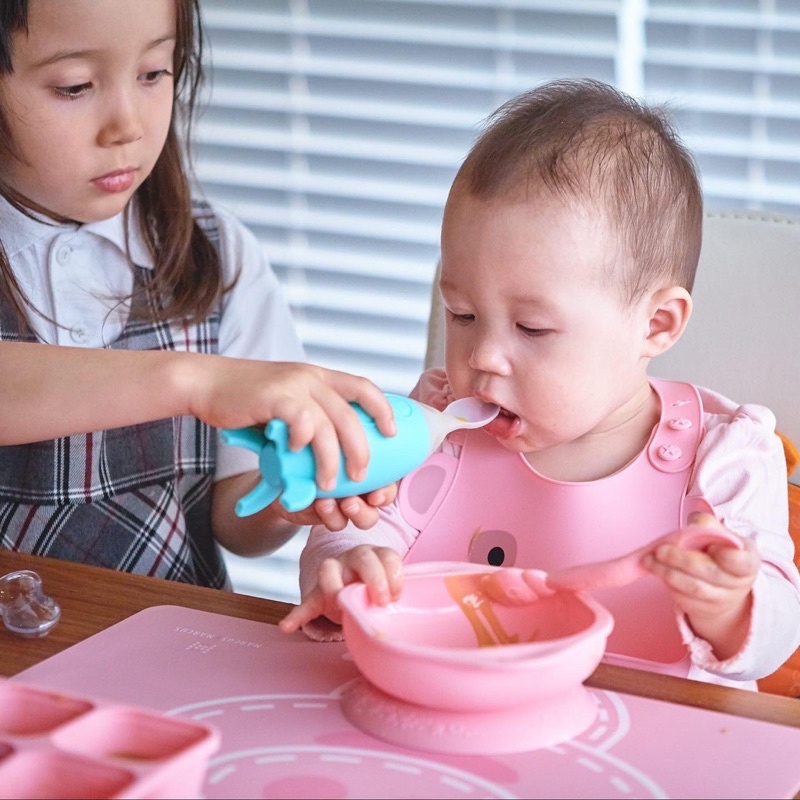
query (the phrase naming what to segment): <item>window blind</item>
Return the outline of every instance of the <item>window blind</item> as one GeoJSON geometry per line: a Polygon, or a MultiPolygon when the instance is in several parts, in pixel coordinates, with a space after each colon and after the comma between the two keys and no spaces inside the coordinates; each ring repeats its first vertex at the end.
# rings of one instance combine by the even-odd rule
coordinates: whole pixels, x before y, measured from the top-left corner
{"type": "MultiPolygon", "coordinates": [[[[368,376],[386,390],[408,393],[422,368],[431,283],[437,256],[441,213],[450,183],[483,120],[508,97],[551,78],[587,76],[605,80],[642,99],[667,103],[683,137],[698,158],[708,206],[761,208],[792,213],[800,211],[800,54],[800,8],[797,0],[504,0],[202,0],[202,10],[210,45],[208,106],[195,131],[198,179],[209,198],[231,209],[257,235],[284,286],[310,361],[368,376]]],[[[285,599],[296,599],[296,559],[302,536],[268,559],[236,563],[232,573],[238,589],[285,599]]]]}
{"type": "Polygon", "coordinates": [[[707,206],[723,208],[745,207],[794,214],[800,210],[800,4],[795,0],[734,0],[730,2],[695,2],[691,0],[652,0],[647,15],[643,74],[645,92],[653,100],[672,103],[679,129],[699,160],[707,206]]]}

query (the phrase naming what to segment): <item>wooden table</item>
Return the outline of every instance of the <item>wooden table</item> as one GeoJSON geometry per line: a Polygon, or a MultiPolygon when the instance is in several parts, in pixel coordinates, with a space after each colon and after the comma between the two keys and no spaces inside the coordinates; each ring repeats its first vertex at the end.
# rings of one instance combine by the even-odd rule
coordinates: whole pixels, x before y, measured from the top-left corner
{"type": "MultiPolygon", "coordinates": [[[[46,592],[55,598],[62,608],[62,619],[46,637],[38,639],[22,639],[0,625],[0,676],[11,676],[148,607],[163,605],[177,605],[230,616],[275,624],[291,607],[284,603],[86,566],[69,562],[26,555],[0,550],[0,576],[21,569],[32,569],[41,576],[46,592]]],[[[647,697],[800,727],[800,701],[780,696],[734,689],[608,665],[600,665],[586,683],[592,687],[647,697]]]]}

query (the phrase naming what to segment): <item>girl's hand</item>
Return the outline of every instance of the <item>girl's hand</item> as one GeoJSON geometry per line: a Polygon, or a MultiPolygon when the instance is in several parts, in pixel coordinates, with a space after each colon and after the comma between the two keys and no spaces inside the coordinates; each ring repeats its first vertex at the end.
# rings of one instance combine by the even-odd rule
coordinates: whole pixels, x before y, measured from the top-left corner
{"type": "MultiPolygon", "coordinates": [[[[274,418],[281,418],[288,425],[290,449],[298,450],[309,444],[314,453],[318,486],[325,491],[333,488],[340,463],[340,448],[345,457],[347,473],[354,482],[364,479],[369,458],[369,449],[365,432],[350,402],[356,402],[374,419],[380,431],[387,436],[395,435],[396,429],[392,408],[382,391],[373,383],[365,378],[309,364],[289,362],[269,362],[213,356],[202,356],[182,362],[186,365],[182,389],[188,401],[189,413],[216,427],[236,428],[265,423],[274,418]]],[[[370,518],[369,506],[376,503],[369,502],[362,507],[350,509],[364,525],[370,518]]]]}
{"type": "Polygon", "coordinates": [[[399,598],[402,585],[402,560],[399,554],[390,548],[360,545],[347,551],[339,557],[326,559],[320,564],[317,585],[279,624],[280,629],[287,633],[295,632],[303,625],[322,615],[336,623],[341,623],[341,612],[336,599],[339,592],[346,585],[358,581],[366,583],[369,600],[382,606],[399,598]]]}
{"type": "MultiPolygon", "coordinates": [[[[749,632],[752,603],[752,588],[756,579],[761,561],[754,542],[743,538],[744,546],[742,550],[722,544],[712,545],[703,552],[689,550],[664,543],[642,561],[644,567],[662,579],[670,591],[678,609],[684,613],[695,634],[712,644],[715,656],[720,660],[731,658],[741,649],[749,632]]],[[[725,529],[723,525],[710,514],[695,514],[690,520],[690,526],[725,529]]]]}

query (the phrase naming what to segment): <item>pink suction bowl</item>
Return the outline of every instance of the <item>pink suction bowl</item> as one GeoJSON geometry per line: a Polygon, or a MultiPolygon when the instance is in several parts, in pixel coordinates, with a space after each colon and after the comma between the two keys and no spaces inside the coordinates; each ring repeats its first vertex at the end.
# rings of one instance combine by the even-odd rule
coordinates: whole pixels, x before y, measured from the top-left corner
{"type": "Polygon", "coordinates": [[[353,723],[381,738],[426,749],[455,752],[506,752],[554,743],[582,732],[593,721],[597,708],[581,684],[599,664],[614,622],[609,612],[587,595],[566,590],[518,607],[493,602],[482,590],[481,581],[492,569],[481,565],[445,562],[408,566],[400,600],[383,607],[370,603],[364,584],[350,584],[339,594],[346,645],[363,677],[377,692],[370,692],[380,709],[370,711],[363,686],[345,709],[353,723]],[[468,729],[454,741],[440,731],[468,729]],[[409,723],[397,722],[398,715],[413,718],[413,735],[408,733],[409,723]],[[480,730],[494,737],[493,731],[507,732],[490,744],[480,730]],[[438,731],[434,737],[418,736],[427,729],[438,731]],[[553,729],[553,718],[561,720],[553,729]]]}

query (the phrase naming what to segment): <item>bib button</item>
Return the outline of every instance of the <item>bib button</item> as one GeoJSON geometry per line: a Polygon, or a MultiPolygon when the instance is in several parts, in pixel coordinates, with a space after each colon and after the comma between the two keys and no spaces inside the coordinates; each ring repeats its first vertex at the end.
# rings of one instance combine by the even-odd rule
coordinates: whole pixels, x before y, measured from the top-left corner
{"type": "Polygon", "coordinates": [[[681,448],[675,445],[663,445],[657,449],[658,457],[665,461],[676,461],[682,456],[682,452],[681,448]]]}
{"type": "Polygon", "coordinates": [[[675,430],[686,430],[692,427],[692,421],[686,418],[674,418],[669,420],[667,424],[670,429],[675,430]]]}

